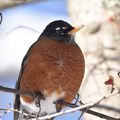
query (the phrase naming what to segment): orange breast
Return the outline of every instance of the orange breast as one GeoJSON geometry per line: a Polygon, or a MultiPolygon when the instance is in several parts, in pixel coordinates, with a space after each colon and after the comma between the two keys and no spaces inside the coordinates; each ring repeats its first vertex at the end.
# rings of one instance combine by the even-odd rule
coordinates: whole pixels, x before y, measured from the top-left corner
{"type": "MultiPolygon", "coordinates": [[[[36,92],[37,91],[44,93],[44,92],[48,93],[45,95],[47,96],[53,92],[57,92],[59,96],[64,90],[65,94],[64,99],[68,101],[69,102],[71,102],[77,93],[81,84],[83,78],[85,66],[84,57],[80,49],[77,44],[60,42],[61,41],[49,40],[48,39],[44,40],[37,41],[37,43],[31,48],[27,63],[22,76],[20,86],[20,91],[36,92]]],[[[23,99],[27,102],[32,102],[33,100],[34,99],[29,96],[23,96],[23,99]]]]}

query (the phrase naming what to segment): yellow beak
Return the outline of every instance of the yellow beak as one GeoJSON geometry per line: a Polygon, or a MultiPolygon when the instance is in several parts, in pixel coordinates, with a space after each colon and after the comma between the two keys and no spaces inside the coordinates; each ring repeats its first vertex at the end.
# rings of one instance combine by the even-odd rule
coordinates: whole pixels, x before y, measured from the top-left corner
{"type": "Polygon", "coordinates": [[[82,25],[75,27],[70,31],[68,33],[69,35],[74,34],[85,26],[86,25],[82,25]]]}

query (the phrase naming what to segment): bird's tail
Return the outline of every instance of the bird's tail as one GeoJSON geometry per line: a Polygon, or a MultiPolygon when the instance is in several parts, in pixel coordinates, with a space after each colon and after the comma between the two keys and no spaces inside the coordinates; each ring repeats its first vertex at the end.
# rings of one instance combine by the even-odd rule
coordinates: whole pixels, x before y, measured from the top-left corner
{"type": "MultiPolygon", "coordinates": [[[[19,110],[20,108],[20,96],[19,95],[15,95],[14,108],[15,110],[19,110]]],[[[14,111],[14,120],[18,120],[19,118],[19,113],[14,111]]]]}

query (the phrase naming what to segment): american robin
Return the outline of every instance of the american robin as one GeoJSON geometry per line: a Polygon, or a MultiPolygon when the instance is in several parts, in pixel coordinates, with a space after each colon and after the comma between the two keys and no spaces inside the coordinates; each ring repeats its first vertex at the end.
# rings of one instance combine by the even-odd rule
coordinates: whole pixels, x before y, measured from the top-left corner
{"type": "MultiPolygon", "coordinates": [[[[33,114],[39,114],[39,116],[43,115],[45,113],[49,114],[54,113],[62,109],[63,107],[64,106],[60,107],[55,104],[55,101],[64,100],[71,103],[77,93],[81,84],[84,75],[85,65],[84,57],[82,52],[78,45],[76,43],[74,37],[76,32],[84,26],[82,25],[78,27],[73,27],[68,23],[64,21],[60,20],[57,21],[54,21],[47,25],[47,26],[42,33],[39,38],[29,49],[23,60],[18,80],[16,85],[16,89],[20,90],[21,95],[16,95],[15,102],[15,109],[20,109],[20,106],[24,106],[23,107],[28,113],[33,114]],[[29,93],[33,93],[30,95],[21,93],[29,93]]],[[[14,116],[14,120],[15,120],[19,119],[18,118],[17,112],[14,116]]]]}

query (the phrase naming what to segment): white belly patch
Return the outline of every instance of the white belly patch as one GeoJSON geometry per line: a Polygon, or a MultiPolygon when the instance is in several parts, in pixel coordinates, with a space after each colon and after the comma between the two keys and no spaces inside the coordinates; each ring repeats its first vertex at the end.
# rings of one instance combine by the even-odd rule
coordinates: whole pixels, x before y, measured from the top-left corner
{"type": "Polygon", "coordinates": [[[61,95],[62,96],[57,97],[59,96],[55,93],[52,93],[50,96],[45,98],[45,100],[40,100],[40,108],[36,106],[35,102],[37,101],[35,100],[31,103],[26,103],[22,98],[21,96],[20,99],[22,106],[24,106],[24,107],[29,113],[33,113],[36,114],[40,113],[39,116],[40,116],[46,113],[49,114],[57,112],[56,109],[56,107],[54,103],[53,102],[59,99],[59,98],[64,96],[63,92],[61,95]]]}

